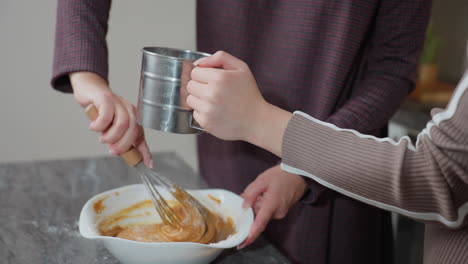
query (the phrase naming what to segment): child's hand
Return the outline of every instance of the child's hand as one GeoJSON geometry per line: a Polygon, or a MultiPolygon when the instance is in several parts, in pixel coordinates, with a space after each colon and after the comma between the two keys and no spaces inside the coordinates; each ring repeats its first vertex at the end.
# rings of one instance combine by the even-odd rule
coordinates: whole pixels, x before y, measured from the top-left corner
{"type": "Polygon", "coordinates": [[[278,165],[267,170],[261,174],[251,183],[247,187],[241,195],[244,199],[243,208],[252,207],[255,213],[255,220],[251,227],[248,238],[237,248],[242,248],[254,242],[264,230],[271,219],[281,219],[285,217],[292,206],[301,199],[307,189],[307,185],[305,181],[301,176],[285,172],[278,165]]]}
{"type": "Polygon", "coordinates": [[[134,106],[125,99],[113,93],[110,89],[106,81],[97,74],[89,72],[78,72],[69,74],[72,85],[75,99],[82,107],[86,107],[91,104],[94,104],[98,110],[99,114],[98,118],[90,123],[89,129],[98,132],[102,133],[99,139],[100,143],[108,144],[109,152],[114,155],[117,155],[128,150],[133,144],[141,152],[146,166],[152,167],[152,157],[144,137],[144,132],[141,126],[137,125],[136,110],[134,106]]]}
{"type": "Polygon", "coordinates": [[[187,99],[187,104],[194,109],[194,118],[206,131],[222,139],[229,140],[245,140],[254,133],[254,124],[258,124],[260,118],[260,114],[267,104],[260,93],[255,80],[248,66],[242,61],[224,52],[220,51],[209,57],[203,58],[193,63],[198,66],[192,70],[191,80],[188,84],[187,89],[189,95],[187,99]]]}

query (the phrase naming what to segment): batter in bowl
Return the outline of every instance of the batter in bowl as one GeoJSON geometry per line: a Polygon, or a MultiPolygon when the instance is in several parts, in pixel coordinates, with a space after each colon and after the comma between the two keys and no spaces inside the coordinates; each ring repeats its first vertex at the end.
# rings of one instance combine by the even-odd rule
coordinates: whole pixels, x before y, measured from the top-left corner
{"type": "MultiPolygon", "coordinates": [[[[150,224],[137,224],[125,226],[120,225],[121,220],[130,217],[135,217],[134,212],[141,209],[150,208],[154,206],[151,200],[146,200],[133,205],[107,217],[98,223],[98,229],[100,234],[106,236],[112,236],[142,242],[193,242],[206,244],[215,243],[226,239],[235,232],[234,224],[231,218],[224,219],[220,214],[209,211],[206,217],[206,225],[202,215],[197,210],[190,206],[188,206],[172,201],[170,205],[174,211],[182,221],[181,227],[175,227],[162,223],[150,224]]],[[[102,200],[95,203],[102,204],[102,200]]]]}

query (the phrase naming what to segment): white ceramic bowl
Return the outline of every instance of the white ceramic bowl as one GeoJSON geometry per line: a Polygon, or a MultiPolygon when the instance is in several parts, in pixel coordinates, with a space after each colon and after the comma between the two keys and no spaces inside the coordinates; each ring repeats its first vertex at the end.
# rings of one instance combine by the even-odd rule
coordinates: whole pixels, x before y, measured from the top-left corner
{"type": "MultiPolygon", "coordinates": [[[[226,248],[235,247],[245,240],[253,222],[253,213],[251,209],[242,209],[243,198],[229,191],[218,189],[194,190],[188,191],[210,209],[226,217],[231,217],[234,223],[237,232],[226,240],[211,244],[203,244],[188,242],[147,243],[100,235],[97,228],[96,221],[104,216],[112,214],[139,202],[150,199],[142,184],[130,185],[107,191],[97,195],[88,200],[82,209],[79,222],[79,229],[82,236],[89,239],[93,239],[101,241],[108,250],[118,259],[123,263],[128,264],[152,264],[156,263],[161,264],[167,263],[168,264],[197,264],[208,263],[213,260],[226,248]],[[98,215],[94,209],[94,204],[103,199],[104,208],[98,215]],[[208,198],[208,194],[220,200],[219,204],[213,200],[208,198]]],[[[159,217],[153,209],[151,214],[139,214],[141,219],[134,218],[128,221],[140,221],[161,222],[159,217]]],[[[164,195],[165,191],[160,189],[164,195]]]]}

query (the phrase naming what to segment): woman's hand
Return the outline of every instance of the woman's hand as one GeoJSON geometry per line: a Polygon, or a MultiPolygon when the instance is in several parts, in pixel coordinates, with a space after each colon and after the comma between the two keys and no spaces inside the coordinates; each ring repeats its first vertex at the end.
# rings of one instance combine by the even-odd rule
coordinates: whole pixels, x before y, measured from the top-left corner
{"type": "Polygon", "coordinates": [[[285,217],[292,206],[300,200],[307,190],[307,185],[302,176],[285,172],[277,165],[267,170],[261,174],[251,183],[247,187],[241,195],[244,199],[243,208],[253,207],[255,215],[255,220],[251,227],[248,238],[237,248],[242,248],[254,242],[264,230],[271,219],[281,219],[285,217]]]}
{"type": "Polygon", "coordinates": [[[226,140],[243,140],[264,148],[279,156],[281,155],[282,137],[292,114],[266,102],[258,89],[257,84],[247,64],[225,52],[220,51],[211,56],[201,59],[193,63],[198,66],[192,70],[191,79],[186,87],[188,92],[187,103],[194,110],[194,119],[208,132],[219,138],[226,140]]]}
{"type": "Polygon", "coordinates": [[[99,140],[100,142],[108,145],[110,154],[117,155],[126,151],[133,145],[141,152],[145,165],[152,168],[152,157],[144,137],[144,132],[141,126],[138,125],[136,117],[136,109],[132,104],[123,98],[113,93],[104,79],[95,73],[89,72],[76,72],[70,74],[70,78],[74,93],[75,100],[83,107],[94,104],[98,110],[99,114],[98,118],[90,123],[89,129],[101,133],[99,140]]]}

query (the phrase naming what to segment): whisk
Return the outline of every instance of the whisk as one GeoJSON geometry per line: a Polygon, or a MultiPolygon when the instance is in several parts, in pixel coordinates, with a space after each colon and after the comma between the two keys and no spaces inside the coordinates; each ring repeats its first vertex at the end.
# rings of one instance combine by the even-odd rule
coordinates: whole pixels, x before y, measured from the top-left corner
{"type": "MultiPolygon", "coordinates": [[[[137,149],[132,146],[129,150],[120,154],[120,155],[130,166],[135,167],[139,174],[141,179],[150,195],[155,207],[163,222],[168,225],[175,227],[181,227],[183,223],[180,218],[172,209],[164,197],[154,185],[158,185],[168,190],[179,203],[184,206],[190,206],[194,208],[199,212],[203,219],[206,227],[208,213],[208,209],[196,199],[182,188],[171,182],[170,180],[144,165],[142,155],[137,149]]],[[[95,120],[98,116],[98,109],[92,104],[86,107],[85,111],[87,115],[91,120],[95,120]]]]}

